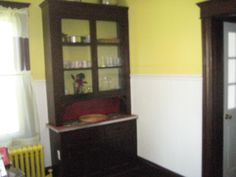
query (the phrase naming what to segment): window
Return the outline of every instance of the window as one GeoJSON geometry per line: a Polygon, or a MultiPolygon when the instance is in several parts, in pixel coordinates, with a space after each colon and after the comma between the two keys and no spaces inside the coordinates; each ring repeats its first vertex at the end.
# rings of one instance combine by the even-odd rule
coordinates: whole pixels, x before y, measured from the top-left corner
{"type": "Polygon", "coordinates": [[[227,107],[228,109],[232,109],[236,108],[236,49],[235,51],[236,45],[236,33],[234,32],[229,32],[228,35],[228,45],[227,58],[228,68],[227,66],[228,71],[227,88],[228,86],[227,93],[228,100],[227,103],[227,107]]]}
{"type": "Polygon", "coordinates": [[[0,116],[0,145],[8,143],[14,138],[18,138],[27,137],[33,136],[36,132],[36,127],[35,123],[36,113],[34,105],[34,97],[32,93],[31,84],[31,76],[29,68],[29,61],[28,38],[28,11],[26,8],[20,9],[16,9],[8,8],[0,6],[0,116]]]}

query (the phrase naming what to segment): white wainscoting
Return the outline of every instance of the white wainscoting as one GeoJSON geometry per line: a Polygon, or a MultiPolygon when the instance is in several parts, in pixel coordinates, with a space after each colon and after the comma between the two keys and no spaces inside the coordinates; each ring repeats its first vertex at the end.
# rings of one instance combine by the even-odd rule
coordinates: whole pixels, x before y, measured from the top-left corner
{"type": "MultiPolygon", "coordinates": [[[[139,115],[138,124],[138,155],[157,164],[187,177],[201,177],[202,129],[202,80],[201,76],[189,76],[175,75],[171,76],[157,75],[131,75],[132,112],[139,115]]],[[[51,165],[49,134],[46,125],[48,121],[46,98],[46,94],[45,81],[34,81],[34,88],[36,95],[37,103],[39,111],[41,139],[42,143],[45,147],[45,163],[47,167],[51,165]]]]}
{"type": "Polygon", "coordinates": [[[50,144],[49,135],[49,131],[46,125],[48,122],[48,114],[47,107],[46,88],[46,81],[44,80],[34,80],[33,83],[33,88],[36,98],[36,102],[38,110],[39,122],[40,127],[41,143],[42,143],[44,147],[45,157],[45,165],[46,167],[51,166],[51,155],[50,144]]]}
{"type": "Polygon", "coordinates": [[[147,75],[131,75],[132,112],[139,115],[138,124],[138,155],[161,166],[187,177],[201,177],[202,133],[202,76],[181,76],[147,75]]]}

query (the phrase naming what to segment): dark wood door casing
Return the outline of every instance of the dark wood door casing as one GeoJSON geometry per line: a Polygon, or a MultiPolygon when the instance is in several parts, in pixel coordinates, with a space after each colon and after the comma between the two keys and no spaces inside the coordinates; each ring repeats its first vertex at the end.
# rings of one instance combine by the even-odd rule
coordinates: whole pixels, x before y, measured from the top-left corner
{"type": "Polygon", "coordinates": [[[223,108],[224,88],[223,83],[224,79],[223,46],[223,23],[228,20],[232,21],[232,15],[236,13],[236,1],[230,0],[226,1],[211,1],[200,3],[198,4],[201,9],[202,37],[203,66],[203,126],[202,169],[202,177],[223,177],[223,115],[224,113],[223,108]]]}
{"type": "Polygon", "coordinates": [[[223,149],[223,123],[222,119],[223,113],[223,68],[222,45],[222,41],[214,41],[216,40],[215,36],[222,36],[222,31],[223,27],[221,22],[217,20],[206,19],[202,22],[203,28],[203,38],[206,40],[203,40],[203,103],[203,176],[218,176],[222,176],[223,149]],[[216,30],[210,30],[210,28],[214,28],[216,30]]]}

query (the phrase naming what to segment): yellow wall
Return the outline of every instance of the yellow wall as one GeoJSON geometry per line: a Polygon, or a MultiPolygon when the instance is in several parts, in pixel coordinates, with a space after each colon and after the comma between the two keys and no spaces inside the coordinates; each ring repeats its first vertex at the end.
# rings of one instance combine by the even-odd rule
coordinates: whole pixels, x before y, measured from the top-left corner
{"type": "MultiPolygon", "coordinates": [[[[131,72],[134,74],[201,74],[201,33],[199,15],[199,9],[195,4],[201,0],[149,0],[145,1],[141,0],[120,0],[120,4],[129,6],[130,49],[131,65],[131,72]]],[[[34,79],[45,79],[44,60],[42,27],[41,10],[39,5],[43,0],[14,0],[21,2],[30,2],[30,45],[31,67],[34,79]]],[[[96,2],[99,0],[86,0],[90,2],[96,2]]]]}
{"type": "Polygon", "coordinates": [[[141,0],[121,0],[123,4],[127,4],[129,7],[129,19],[130,41],[131,72],[137,74],[201,74],[202,70],[201,67],[201,29],[199,15],[199,9],[195,4],[201,0],[149,0],[145,1],[141,0]]]}

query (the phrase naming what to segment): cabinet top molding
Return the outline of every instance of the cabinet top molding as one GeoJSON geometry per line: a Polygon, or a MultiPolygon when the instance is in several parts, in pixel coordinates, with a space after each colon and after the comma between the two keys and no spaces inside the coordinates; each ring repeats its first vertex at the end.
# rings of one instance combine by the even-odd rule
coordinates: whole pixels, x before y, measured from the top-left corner
{"type": "Polygon", "coordinates": [[[111,5],[95,4],[91,3],[87,3],[72,1],[46,0],[40,4],[41,9],[46,9],[48,8],[51,13],[56,13],[57,15],[69,18],[74,18],[78,17],[78,12],[80,12],[80,18],[82,18],[90,16],[91,19],[91,15],[94,18],[106,20],[114,19],[118,19],[119,17],[123,16],[123,18],[128,15],[128,7],[111,5]]]}
{"type": "Polygon", "coordinates": [[[47,4],[52,4],[62,6],[69,5],[67,6],[74,5],[80,5],[80,6],[88,8],[89,7],[103,8],[108,9],[106,8],[119,9],[127,9],[129,8],[125,6],[111,5],[106,5],[102,4],[90,3],[82,2],[74,1],[58,0],[47,0],[43,1],[40,5],[40,7],[42,7],[46,5],[47,4]]]}
{"type": "Polygon", "coordinates": [[[231,14],[236,14],[236,1],[234,0],[227,0],[223,1],[219,0],[214,0],[216,1],[209,1],[198,3],[196,4],[201,8],[201,12],[200,16],[201,18],[205,18],[223,16],[227,16],[231,14]]]}

